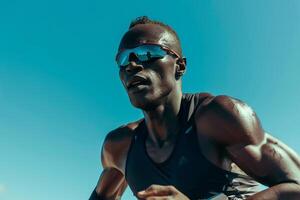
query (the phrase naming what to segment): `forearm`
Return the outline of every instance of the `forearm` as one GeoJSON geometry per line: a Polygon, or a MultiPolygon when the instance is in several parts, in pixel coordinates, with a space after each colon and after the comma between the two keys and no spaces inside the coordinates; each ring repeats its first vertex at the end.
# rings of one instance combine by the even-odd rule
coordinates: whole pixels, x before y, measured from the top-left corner
{"type": "Polygon", "coordinates": [[[100,200],[100,197],[97,195],[96,190],[93,190],[93,191],[89,199],[90,200],[100,200]]]}
{"type": "Polygon", "coordinates": [[[96,188],[92,193],[89,199],[90,200],[119,200],[121,199],[121,195],[117,195],[115,198],[115,196],[111,197],[105,197],[100,195],[96,192],[96,188]]]}
{"type": "Polygon", "coordinates": [[[283,183],[271,187],[258,193],[257,193],[246,200],[299,200],[300,198],[300,185],[299,185],[295,183],[283,183]]]}

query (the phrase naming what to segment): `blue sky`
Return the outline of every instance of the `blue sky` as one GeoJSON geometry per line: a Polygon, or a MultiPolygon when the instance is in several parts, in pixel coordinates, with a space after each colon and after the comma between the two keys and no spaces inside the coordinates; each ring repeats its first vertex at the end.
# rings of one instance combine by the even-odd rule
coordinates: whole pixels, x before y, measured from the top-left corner
{"type": "MultiPolygon", "coordinates": [[[[0,190],[0,200],[60,200],[71,199],[76,200],[87,199],[94,187],[102,170],[99,157],[102,143],[105,136],[109,131],[125,123],[142,117],[141,112],[132,107],[119,80],[114,58],[121,36],[126,30],[130,21],[138,16],[145,15],[162,21],[170,25],[178,32],[188,64],[187,72],[183,80],[183,91],[188,92],[210,92],[216,95],[225,94],[239,98],[246,102],[256,111],[262,122],[264,129],[300,152],[300,133],[298,125],[300,124],[300,97],[299,93],[300,73],[300,1],[259,0],[243,1],[237,0],[227,1],[221,0],[135,1],[72,1],[2,0],[0,4],[0,190]]],[[[123,199],[130,199],[132,193],[127,189],[123,199]]]]}

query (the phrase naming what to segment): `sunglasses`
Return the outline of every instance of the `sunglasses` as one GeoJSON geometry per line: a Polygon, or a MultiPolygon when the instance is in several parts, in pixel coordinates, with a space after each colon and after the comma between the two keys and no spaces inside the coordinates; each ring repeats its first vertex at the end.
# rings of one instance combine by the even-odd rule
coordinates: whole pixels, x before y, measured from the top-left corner
{"type": "Polygon", "coordinates": [[[164,46],[157,44],[144,44],[131,49],[126,49],[122,51],[119,52],[116,56],[116,61],[120,69],[122,69],[127,66],[130,62],[130,59],[133,54],[139,62],[147,62],[153,60],[153,59],[162,58],[166,55],[169,54],[179,58],[181,57],[176,52],[165,46],[164,46]]]}

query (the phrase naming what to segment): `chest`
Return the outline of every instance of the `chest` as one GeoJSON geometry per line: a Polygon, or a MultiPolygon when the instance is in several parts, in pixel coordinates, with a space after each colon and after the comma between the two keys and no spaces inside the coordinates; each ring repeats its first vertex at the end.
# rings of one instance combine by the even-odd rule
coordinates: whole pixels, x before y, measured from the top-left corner
{"type": "Polygon", "coordinates": [[[230,171],[232,167],[231,166],[231,162],[228,158],[224,150],[219,146],[212,141],[208,139],[201,135],[201,133],[197,133],[195,129],[191,129],[186,131],[186,135],[193,130],[195,132],[189,134],[194,134],[194,137],[190,136],[182,136],[166,143],[161,147],[156,146],[158,145],[152,145],[146,138],[145,145],[145,152],[147,155],[153,162],[158,164],[165,163],[172,158],[173,154],[176,150],[176,147],[179,145],[187,147],[190,145],[192,140],[194,146],[193,151],[199,153],[194,156],[200,156],[200,154],[211,163],[220,168],[230,171]]]}
{"type": "Polygon", "coordinates": [[[195,194],[205,190],[206,192],[211,189],[214,191],[221,191],[224,186],[229,180],[223,170],[217,167],[205,158],[201,152],[195,132],[189,132],[191,133],[183,134],[172,144],[167,145],[163,148],[157,148],[144,144],[145,140],[140,139],[136,141],[128,156],[126,172],[126,178],[129,185],[133,191],[138,191],[144,189],[153,184],[166,185],[173,185],[181,191],[185,191],[186,194],[195,194]]]}
{"type": "Polygon", "coordinates": [[[150,159],[155,163],[162,163],[166,162],[169,158],[171,158],[173,152],[176,144],[176,142],[175,140],[166,142],[160,147],[157,146],[152,144],[146,140],[145,143],[145,152],[149,158],[150,159]]]}

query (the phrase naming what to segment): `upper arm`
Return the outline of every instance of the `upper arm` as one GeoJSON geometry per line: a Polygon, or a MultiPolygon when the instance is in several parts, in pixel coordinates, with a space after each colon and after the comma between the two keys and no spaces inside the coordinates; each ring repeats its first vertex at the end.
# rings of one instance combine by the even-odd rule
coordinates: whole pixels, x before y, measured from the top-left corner
{"type": "Polygon", "coordinates": [[[197,128],[208,134],[208,136],[213,138],[217,143],[223,146],[231,160],[237,164],[241,169],[254,178],[267,185],[273,185],[282,182],[293,182],[300,183],[300,178],[299,157],[291,150],[276,139],[266,134],[262,128],[259,120],[254,111],[247,105],[239,100],[224,96],[217,96],[198,109],[196,115],[197,128]]]}
{"type": "Polygon", "coordinates": [[[127,186],[127,183],[125,179],[125,165],[127,154],[130,144],[131,140],[132,130],[127,126],[123,126],[109,133],[106,137],[103,144],[101,154],[101,160],[103,169],[96,187],[96,191],[99,197],[101,197],[104,199],[119,199],[123,193],[127,186]]]}
{"type": "Polygon", "coordinates": [[[232,160],[243,170],[251,176],[259,181],[264,184],[270,186],[281,183],[286,182],[292,182],[300,184],[300,176],[299,157],[295,154],[291,153],[290,149],[271,139],[266,134],[264,140],[259,144],[237,145],[233,144],[228,146],[226,149],[232,160]]]}

